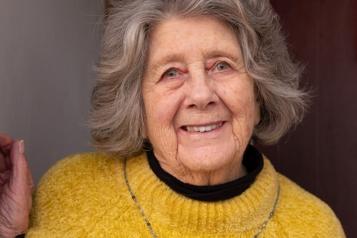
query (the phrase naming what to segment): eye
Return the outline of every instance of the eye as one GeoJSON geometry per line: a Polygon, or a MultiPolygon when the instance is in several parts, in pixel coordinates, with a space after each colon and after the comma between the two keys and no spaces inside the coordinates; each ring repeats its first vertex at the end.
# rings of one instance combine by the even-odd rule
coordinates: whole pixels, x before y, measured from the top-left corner
{"type": "Polygon", "coordinates": [[[231,69],[231,67],[229,63],[222,61],[218,62],[217,62],[214,67],[214,70],[219,71],[225,71],[229,69],[231,69]]]}
{"type": "Polygon", "coordinates": [[[179,72],[178,70],[174,68],[170,68],[169,70],[165,71],[164,75],[163,73],[163,78],[174,78],[178,77],[180,73],[179,72]]]}

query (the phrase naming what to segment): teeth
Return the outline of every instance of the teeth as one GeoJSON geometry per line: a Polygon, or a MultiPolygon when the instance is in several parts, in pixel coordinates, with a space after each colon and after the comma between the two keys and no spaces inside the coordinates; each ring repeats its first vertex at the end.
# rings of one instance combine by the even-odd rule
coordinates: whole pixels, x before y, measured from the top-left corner
{"type": "Polygon", "coordinates": [[[219,124],[214,124],[206,126],[187,126],[186,128],[188,132],[199,132],[203,133],[204,132],[208,132],[213,130],[221,126],[222,126],[223,123],[217,123],[219,124]]]}

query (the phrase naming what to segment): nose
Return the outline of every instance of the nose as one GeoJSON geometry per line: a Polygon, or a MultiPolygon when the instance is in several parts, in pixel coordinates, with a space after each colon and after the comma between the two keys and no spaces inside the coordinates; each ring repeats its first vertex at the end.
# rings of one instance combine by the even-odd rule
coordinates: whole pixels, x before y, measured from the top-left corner
{"type": "Polygon", "coordinates": [[[189,108],[197,108],[195,109],[203,110],[207,108],[208,106],[216,104],[218,100],[218,97],[215,90],[214,85],[210,78],[206,73],[207,72],[201,72],[193,74],[191,74],[191,76],[189,80],[188,87],[186,93],[186,106],[189,108]]]}

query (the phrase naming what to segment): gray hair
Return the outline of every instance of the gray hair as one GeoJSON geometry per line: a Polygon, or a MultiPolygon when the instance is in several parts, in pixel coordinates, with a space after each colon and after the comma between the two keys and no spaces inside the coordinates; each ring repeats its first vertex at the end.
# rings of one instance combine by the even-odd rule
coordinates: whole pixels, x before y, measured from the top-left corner
{"type": "Polygon", "coordinates": [[[278,17],[267,0],[128,0],[114,2],[105,21],[104,34],[102,40],[102,53],[100,62],[98,66],[98,78],[92,94],[92,108],[89,121],[94,146],[98,149],[111,152],[115,152],[123,156],[130,156],[142,151],[144,139],[144,107],[141,89],[143,75],[145,68],[150,30],[158,23],[173,16],[191,16],[208,15],[224,21],[236,34],[241,47],[246,71],[254,81],[261,112],[261,120],[254,130],[253,138],[262,143],[271,144],[276,142],[293,126],[298,124],[302,119],[305,113],[307,105],[307,93],[299,87],[300,67],[291,60],[281,29],[278,17]]]}

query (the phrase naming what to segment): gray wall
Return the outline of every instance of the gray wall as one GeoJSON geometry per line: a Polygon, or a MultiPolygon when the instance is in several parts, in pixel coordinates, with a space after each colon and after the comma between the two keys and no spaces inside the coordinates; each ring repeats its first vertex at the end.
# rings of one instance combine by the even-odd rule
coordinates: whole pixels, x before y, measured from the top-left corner
{"type": "Polygon", "coordinates": [[[25,140],[26,151],[32,172],[36,181],[42,176],[45,171],[59,159],[68,154],[90,150],[89,141],[89,132],[85,125],[89,108],[89,99],[95,76],[93,69],[98,57],[99,42],[101,27],[102,4],[100,0],[33,0],[29,1],[11,0],[0,0],[0,131],[5,132],[16,138],[20,138],[25,140]]]}

